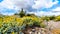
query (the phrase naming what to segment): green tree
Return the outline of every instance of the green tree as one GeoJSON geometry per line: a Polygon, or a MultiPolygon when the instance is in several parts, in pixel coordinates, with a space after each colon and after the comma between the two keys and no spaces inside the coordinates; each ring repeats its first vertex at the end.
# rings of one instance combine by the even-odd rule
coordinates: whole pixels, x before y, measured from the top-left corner
{"type": "Polygon", "coordinates": [[[13,14],[16,15],[18,15],[18,13],[13,14]]]}
{"type": "Polygon", "coordinates": [[[55,16],[50,16],[49,18],[50,20],[54,20],[55,18],[55,16]]]}
{"type": "Polygon", "coordinates": [[[26,15],[26,11],[25,13],[23,10],[22,8],[19,14],[20,17],[22,17],[26,15]]]}
{"type": "Polygon", "coordinates": [[[36,17],[36,15],[34,14],[26,14],[26,16],[31,16],[34,17],[32,16],[36,17]]]}
{"type": "Polygon", "coordinates": [[[23,7],[20,12],[19,10],[19,13],[15,13],[14,15],[18,15],[18,16],[22,17],[26,15],[26,11],[23,10],[23,7]]]}

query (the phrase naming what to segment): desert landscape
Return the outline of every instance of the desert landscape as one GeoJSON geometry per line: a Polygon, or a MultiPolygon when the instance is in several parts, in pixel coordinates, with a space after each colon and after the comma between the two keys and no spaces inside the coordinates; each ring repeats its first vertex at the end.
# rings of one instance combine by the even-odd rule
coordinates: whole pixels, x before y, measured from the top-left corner
{"type": "Polygon", "coordinates": [[[0,0],[0,34],[60,34],[60,0],[0,0]]]}

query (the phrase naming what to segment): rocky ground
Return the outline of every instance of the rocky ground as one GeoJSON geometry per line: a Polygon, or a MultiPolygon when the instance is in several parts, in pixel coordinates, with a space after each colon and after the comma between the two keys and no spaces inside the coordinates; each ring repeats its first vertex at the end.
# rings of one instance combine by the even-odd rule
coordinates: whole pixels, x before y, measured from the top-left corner
{"type": "Polygon", "coordinates": [[[50,21],[48,22],[44,21],[44,23],[48,26],[45,28],[35,27],[31,28],[33,27],[28,27],[24,30],[23,31],[24,34],[60,34],[60,21],[54,22],[56,21],[50,21]]]}
{"type": "Polygon", "coordinates": [[[48,22],[44,21],[44,22],[47,26],[48,28],[55,29],[57,28],[60,29],[60,21],[50,21],[48,22]]]}
{"type": "Polygon", "coordinates": [[[52,32],[47,29],[38,27],[34,27],[36,28],[31,29],[33,28],[28,28],[23,31],[24,34],[54,34],[52,32]]]}

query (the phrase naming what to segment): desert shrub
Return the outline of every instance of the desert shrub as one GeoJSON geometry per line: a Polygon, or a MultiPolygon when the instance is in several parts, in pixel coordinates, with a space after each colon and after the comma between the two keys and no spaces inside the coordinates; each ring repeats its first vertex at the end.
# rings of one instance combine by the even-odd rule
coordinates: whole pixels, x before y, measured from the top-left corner
{"type": "Polygon", "coordinates": [[[40,19],[37,17],[23,17],[23,20],[26,25],[31,26],[29,25],[33,26],[31,25],[37,25],[41,27],[44,25],[45,26],[44,24],[40,24],[42,23],[42,19],[40,19]]]}
{"type": "Polygon", "coordinates": [[[55,18],[55,16],[49,16],[49,18],[50,20],[54,20],[55,18]]]}
{"type": "Polygon", "coordinates": [[[60,16],[56,16],[55,19],[55,21],[60,21],[60,16]]]}
{"type": "Polygon", "coordinates": [[[42,28],[46,27],[47,26],[43,23],[41,23],[40,26],[42,28]]]}
{"type": "Polygon", "coordinates": [[[35,25],[33,24],[40,26],[41,27],[45,27],[45,26],[42,21],[44,21],[40,18],[36,17],[32,17],[28,16],[20,18],[19,17],[11,16],[7,16],[6,18],[6,16],[2,19],[1,17],[0,20],[0,33],[6,34],[17,33],[17,34],[21,32],[21,30],[25,29],[26,25],[31,26],[35,25]]]}

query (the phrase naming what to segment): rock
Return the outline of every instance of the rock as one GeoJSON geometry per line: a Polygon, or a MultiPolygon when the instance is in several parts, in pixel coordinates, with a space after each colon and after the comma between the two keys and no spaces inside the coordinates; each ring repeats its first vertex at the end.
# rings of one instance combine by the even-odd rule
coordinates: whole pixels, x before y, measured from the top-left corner
{"type": "Polygon", "coordinates": [[[33,28],[35,29],[29,28],[30,29],[25,29],[26,31],[25,30],[26,33],[24,34],[52,34],[49,30],[45,28],[35,27],[33,28]]]}

